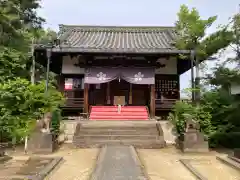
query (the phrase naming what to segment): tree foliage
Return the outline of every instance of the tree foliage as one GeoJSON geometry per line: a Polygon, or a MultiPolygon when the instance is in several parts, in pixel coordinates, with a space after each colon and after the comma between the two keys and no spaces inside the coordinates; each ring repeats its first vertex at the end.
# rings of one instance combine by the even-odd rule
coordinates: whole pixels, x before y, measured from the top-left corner
{"type": "Polygon", "coordinates": [[[213,129],[211,125],[211,115],[207,110],[206,112],[206,107],[200,106],[196,107],[193,105],[187,102],[181,101],[178,102],[177,101],[173,109],[173,112],[169,114],[168,120],[169,120],[174,124],[176,125],[176,130],[179,135],[182,135],[185,131],[186,115],[191,115],[194,120],[200,124],[201,129],[204,133],[208,135],[211,134],[213,129]]]}
{"type": "Polygon", "coordinates": [[[180,48],[185,49],[196,49],[196,55],[199,60],[204,60],[222,50],[230,46],[235,53],[236,56],[229,61],[229,59],[221,64],[215,66],[212,70],[212,74],[209,74],[204,77],[205,83],[205,91],[202,91],[201,101],[199,106],[195,106],[184,102],[178,102],[175,106],[173,112],[169,115],[169,119],[175,124],[178,133],[183,134],[184,130],[185,119],[184,114],[191,114],[196,121],[198,121],[203,131],[209,138],[210,146],[213,147],[223,147],[221,146],[232,148],[240,147],[239,139],[240,135],[240,115],[239,111],[240,107],[240,95],[231,95],[230,88],[233,82],[240,84],[240,72],[239,68],[228,68],[229,62],[235,62],[239,64],[240,36],[240,14],[237,14],[232,17],[228,25],[223,25],[215,32],[207,36],[205,34],[206,30],[216,20],[216,16],[210,17],[205,20],[202,19],[196,9],[189,10],[186,6],[182,6],[178,15],[179,19],[176,24],[179,37],[176,45],[180,48]]]}
{"type": "Polygon", "coordinates": [[[176,46],[180,49],[196,50],[196,57],[201,61],[202,61],[208,58],[216,53],[220,50],[228,46],[232,40],[232,34],[231,32],[226,29],[228,28],[221,29],[210,35],[206,36],[206,32],[208,28],[212,26],[212,24],[216,21],[217,17],[218,16],[213,16],[206,19],[202,19],[198,11],[194,8],[190,10],[186,5],[182,5],[178,14],[178,19],[176,23],[176,29],[178,37],[176,41],[176,46]]]}
{"type": "MultiPolygon", "coordinates": [[[[238,69],[240,65],[240,13],[237,14],[232,17],[230,24],[230,29],[233,35],[232,42],[232,46],[231,46],[233,51],[235,52],[235,57],[229,59],[231,63],[232,62],[236,62],[238,65],[238,69]]],[[[226,27],[228,27],[227,25],[226,27]]]]}
{"type": "MultiPolygon", "coordinates": [[[[50,81],[48,93],[44,93],[45,87],[45,81],[41,79],[38,83],[34,84],[30,83],[30,69],[28,65],[31,61],[31,49],[33,44],[41,42],[46,43],[56,37],[56,32],[49,30],[45,30],[41,27],[44,20],[36,14],[36,10],[40,7],[39,0],[23,0],[19,1],[13,0],[2,0],[0,3],[0,139],[5,138],[5,140],[9,140],[9,138],[16,138],[20,139],[25,136],[30,132],[36,121],[39,118],[46,112],[53,111],[58,111],[59,106],[64,102],[63,97],[61,93],[57,91],[50,81]]],[[[43,76],[45,73],[45,68],[41,67],[40,68],[43,76]]]]}

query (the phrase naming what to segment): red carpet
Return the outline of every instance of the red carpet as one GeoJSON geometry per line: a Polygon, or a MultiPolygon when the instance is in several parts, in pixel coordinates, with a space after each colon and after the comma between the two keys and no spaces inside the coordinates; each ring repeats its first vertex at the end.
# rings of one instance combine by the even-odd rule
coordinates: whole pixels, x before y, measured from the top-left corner
{"type": "Polygon", "coordinates": [[[149,116],[147,108],[144,106],[125,106],[121,107],[121,111],[122,112],[118,113],[118,107],[116,106],[92,106],[90,114],[90,120],[149,120],[149,116]]]}

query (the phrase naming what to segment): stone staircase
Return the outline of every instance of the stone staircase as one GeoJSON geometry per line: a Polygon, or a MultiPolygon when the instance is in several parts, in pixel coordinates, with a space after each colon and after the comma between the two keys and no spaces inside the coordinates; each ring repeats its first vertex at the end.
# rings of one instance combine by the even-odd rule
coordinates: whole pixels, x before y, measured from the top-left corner
{"type": "Polygon", "coordinates": [[[160,124],[155,121],[82,121],[77,124],[75,132],[73,138],[73,142],[74,146],[82,148],[101,147],[105,145],[132,145],[138,148],[160,148],[164,147],[166,143],[165,143],[162,130],[160,124]]]}

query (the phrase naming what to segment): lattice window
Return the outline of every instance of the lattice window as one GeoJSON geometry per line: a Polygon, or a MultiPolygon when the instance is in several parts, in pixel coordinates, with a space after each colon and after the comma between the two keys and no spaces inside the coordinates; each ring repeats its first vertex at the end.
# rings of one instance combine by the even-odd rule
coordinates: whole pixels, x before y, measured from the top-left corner
{"type": "Polygon", "coordinates": [[[178,98],[179,92],[178,86],[179,88],[178,81],[176,80],[159,79],[161,78],[157,79],[156,80],[155,85],[156,99],[165,99],[163,98],[170,99],[174,99],[178,98]]]}

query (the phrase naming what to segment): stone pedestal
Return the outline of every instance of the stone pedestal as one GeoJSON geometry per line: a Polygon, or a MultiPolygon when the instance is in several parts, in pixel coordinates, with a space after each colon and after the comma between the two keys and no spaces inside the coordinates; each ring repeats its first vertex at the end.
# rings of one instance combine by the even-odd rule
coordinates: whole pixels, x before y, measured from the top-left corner
{"type": "Polygon", "coordinates": [[[9,160],[13,158],[11,157],[6,155],[5,150],[6,147],[0,144],[0,164],[3,163],[4,163],[9,160]]]}
{"type": "Polygon", "coordinates": [[[184,134],[183,142],[182,140],[181,145],[182,146],[180,146],[183,152],[208,152],[209,150],[208,142],[204,140],[204,135],[202,133],[198,132],[188,132],[184,134]]]}
{"type": "Polygon", "coordinates": [[[0,144],[0,157],[3,157],[5,155],[5,151],[4,146],[3,148],[0,144]]]}
{"type": "Polygon", "coordinates": [[[240,148],[236,148],[238,149],[234,149],[233,156],[236,158],[240,159],[240,148]]]}
{"type": "Polygon", "coordinates": [[[30,153],[47,154],[52,153],[54,150],[54,139],[52,133],[46,132],[34,132],[30,138],[28,145],[28,150],[30,153]]]}
{"type": "Polygon", "coordinates": [[[204,135],[201,131],[200,133],[200,127],[198,123],[194,121],[191,117],[188,117],[187,121],[186,122],[185,132],[183,136],[183,139],[180,140],[180,148],[181,148],[183,152],[208,152],[209,150],[209,148],[208,141],[205,141],[204,135]]]}

